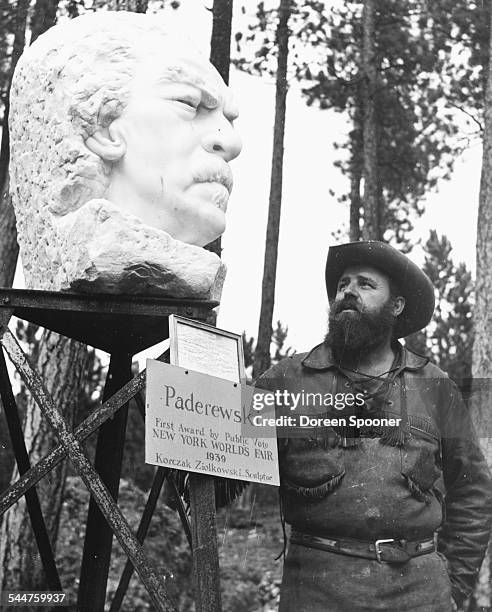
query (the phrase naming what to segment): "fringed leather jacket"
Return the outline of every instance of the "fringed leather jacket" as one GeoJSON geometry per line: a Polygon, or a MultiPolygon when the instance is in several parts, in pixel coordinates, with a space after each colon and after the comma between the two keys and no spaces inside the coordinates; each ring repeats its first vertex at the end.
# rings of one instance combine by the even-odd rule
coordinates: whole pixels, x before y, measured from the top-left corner
{"type": "Polygon", "coordinates": [[[276,414],[294,416],[299,424],[300,415],[338,419],[332,426],[278,428],[282,503],[285,520],[298,530],[314,535],[337,538],[349,537],[367,541],[389,538],[416,540],[438,534],[438,547],[447,559],[454,600],[459,603],[471,593],[488,543],[492,513],[492,488],[490,474],[478,444],[467,408],[457,388],[444,372],[424,358],[398,345],[398,359],[392,373],[381,385],[378,393],[369,393],[340,370],[333,361],[329,347],[322,343],[310,352],[289,357],[267,371],[257,383],[257,387],[303,395],[297,407],[276,405],[276,414]],[[352,398],[357,392],[365,394],[366,400],[361,407],[334,408],[330,403],[335,396],[352,398]],[[350,425],[349,415],[371,420],[370,425],[359,427],[350,425]],[[377,426],[379,418],[394,418],[398,426],[377,426]]]}

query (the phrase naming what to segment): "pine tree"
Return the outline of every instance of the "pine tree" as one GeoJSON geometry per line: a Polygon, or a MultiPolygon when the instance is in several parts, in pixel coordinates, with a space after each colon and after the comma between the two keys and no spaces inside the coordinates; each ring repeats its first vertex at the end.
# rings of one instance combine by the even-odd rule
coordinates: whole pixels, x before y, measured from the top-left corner
{"type": "Polygon", "coordinates": [[[434,286],[436,294],[436,307],[431,324],[426,331],[431,354],[436,362],[458,385],[468,387],[471,377],[471,369],[473,338],[473,325],[472,314],[474,302],[474,289],[471,274],[464,263],[454,264],[452,257],[452,247],[446,236],[439,237],[436,231],[432,230],[424,248],[426,255],[423,268],[434,286]]]}
{"type": "Polygon", "coordinates": [[[259,325],[258,332],[258,340],[255,351],[253,367],[253,376],[257,377],[270,366],[270,347],[272,335],[272,325],[275,297],[275,289],[282,194],[285,120],[286,113],[287,83],[287,72],[290,34],[289,23],[293,6],[292,0],[280,0],[278,11],[278,23],[276,31],[276,41],[278,50],[276,80],[275,112],[272,163],[268,217],[266,236],[259,325]]]}
{"type": "MultiPolygon", "coordinates": [[[[278,320],[272,335],[272,340],[270,348],[271,356],[271,365],[274,365],[283,359],[295,353],[295,350],[289,346],[286,347],[286,343],[288,334],[288,325],[284,326],[280,320],[278,320]]],[[[248,337],[243,330],[242,338],[245,362],[245,367],[249,368],[253,365],[256,341],[254,337],[248,337]]]]}
{"type": "MultiPolygon", "coordinates": [[[[488,432],[492,431],[492,418],[490,408],[490,381],[492,377],[492,310],[491,306],[492,294],[492,127],[492,45],[492,12],[489,7],[488,22],[487,20],[489,37],[487,54],[481,60],[483,72],[485,99],[483,119],[483,153],[479,202],[477,237],[476,296],[474,315],[475,337],[473,345],[472,373],[474,379],[475,391],[472,412],[478,434],[481,438],[482,446],[489,465],[492,466],[492,446],[488,432]]],[[[488,554],[480,575],[476,597],[477,605],[492,606],[492,540],[489,544],[488,554]]]]}
{"type": "MultiPolygon", "coordinates": [[[[423,214],[422,198],[426,192],[436,187],[439,179],[449,177],[455,157],[464,147],[455,118],[457,113],[455,101],[448,84],[456,66],[446,57],[451,43],[447,35],[435,36],[444,13],[449,16],[450,5],[446,0],[437,0],[432,3],[421,0],[369,0],[365,2],[345,0],[342,5],[308,0],[296,3],[291,22],[293,45],[289,73],[300,82],[307,104],[342,113],[348,118],[351,127],[346,140],[334,144],[343,154],[336,165],[350,180],[350,191],[339,198],[350,205],[350,238],[355,241],[364,235],[398,242],[403,250],[409,250],[408,232],[412,229],[412,216],[423,214]]],[[[273,34],[273,14],[266,2],[260,2],[248,32],[236,34],[240,56],[234,61],[239,68],[257,74],[273,74],[277,51],[273,34]],[[243,41],[251,42],[255,52],[248,53],[243,41]]],[[[459,82],[464,98],[467,84],[465,78],[459,82]]],[[[331,192],[327,189],[327,204],[331,192]]]]}

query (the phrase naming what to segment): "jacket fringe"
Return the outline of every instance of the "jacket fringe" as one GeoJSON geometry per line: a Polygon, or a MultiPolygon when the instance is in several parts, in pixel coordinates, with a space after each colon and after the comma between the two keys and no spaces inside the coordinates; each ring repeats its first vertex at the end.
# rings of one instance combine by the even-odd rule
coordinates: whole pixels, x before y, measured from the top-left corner
{"type": "Polygon", "coordinates": [[[345,475],[345,470],[343,472],[332,478],[330,480],[315,487],[305,487],[293,484],[293,483],[287,480],[283,480],[281,484],[286,491],[308,498],[315,499],[320,499],[324,497],[329,493],[339,486],[340,483],[345,475]]]}
{"type": "Polygon", "coordinates": [[[381,437],[380,443],[387,446],[404,447],[411,437],[411,432],[409,422],[403,423],[399,426],[386,428],[381,437]]]}
{"type": "Polygon", "coordinates": [[[429,419],[418,415],[408,415],[408,420],[411,427],[417,430],[419,430],[432,436],[437,439],[440,439],[440,434],[436,427],[429,419]]]}
{"type": "Polygon", "coordinates": [[[409,490],[414,497],[420,501],[425,502],[428,506],[431,502],[430,498],[421,488],[411,477],[406,474],[402,473],[407,485],[409,490]]]}
{"type": "MultiPolygon", "coordinates": [[[[359,428],[349,427],[334,427],[340,437],[338,446],[342,448],[357,448],[360,443],[360,438],[380,438],[380,443],[384,445],[398,447],[403,447],[411,437],[411,431],[409,423],[403,423],[399,426],[389,427],[363,427],[359,428]]],[[[383,413],[377,418],[383,418],[387,415],[383,413]]]]}
{"type": "MultiPolygon", "coordinates": [[[[224,478],[214,477],[215,495],[216,508],[220,508],[226,506],[239,496],[250,483],[242,480],[231,480],[224,478]]],[[[190,507],[189,486],[189,477],[190,473],[185,471],[172,469],[170,472],[180,496],[183,498],[188,512],[190,507]]]]}

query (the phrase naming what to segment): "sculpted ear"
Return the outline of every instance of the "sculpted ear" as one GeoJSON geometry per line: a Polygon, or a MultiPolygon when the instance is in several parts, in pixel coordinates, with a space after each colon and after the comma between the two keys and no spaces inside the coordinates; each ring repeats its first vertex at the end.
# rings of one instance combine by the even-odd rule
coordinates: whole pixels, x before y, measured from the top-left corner
{"type": "Polygon", "coordinates": [[[91,136],[85,140],[86,146],[94,153],[106,161],[111,162],[119,161],[126,154],[126,143],[120,132],[114,122],[107,127],[100,128],[91,136]]]}

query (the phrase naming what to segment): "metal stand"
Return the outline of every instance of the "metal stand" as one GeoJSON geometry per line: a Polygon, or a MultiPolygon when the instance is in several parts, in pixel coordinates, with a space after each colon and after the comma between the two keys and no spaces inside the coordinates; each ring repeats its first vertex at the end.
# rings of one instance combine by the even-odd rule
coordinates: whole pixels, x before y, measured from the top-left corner
{"type": "MultiPolygon", "coordinates": [[[[137,571],[151,598],[155,610],[169,611],[177,609],[167,594],[165,581],[145,555],[142,546],[166,473],[163,468],[158,468],[137,536],[133,534],[116,503],[121,470],[128,404],[133,397],[142,412],[140,392],[145,386],[145,371],[131,379],[131,356],[168,337],[168,314],[176,314],[206,321],[217,302],[124,296],[93,295],[89,296],[41,291],[0,289],[0,333],[1,343],[42,411],[57,434],[61,444],[34,467],[30,467],[4,358],[0,350],[0,392],[21,477],[0,496],[0,516],[24,494],[50,589],[62,590],[34,485],[61,461],[68,456],[91,493],[77,605],[78,610],[103,611],[104,607],[113,533],[127,554],[129,559],[110,610],[116,612],[121,605],[133,568],[137,571]],[[7,326],[12,314],[62,334],[111,353],[111,360],[102,403],[75,431],[71,432],[38,375],[30,366],[25,355],[7,326]],[[90,463],[80,443],[98,428],[99,432],[94,468],[90,463]]],[[[192,475],[190,482],[192,533],[197,612],[219,612],[221,608],[215,523],[214,485],[211,477],[192,475]]],[[[180,515],[189,534],[184,513],[180,506],[180,515]]]]}
{"type": "MultiPolygon", "coordinates": [[[[101,513],[95,500],[90,498],[78,596],[79,608],[86,609],[89,601],[93,610],[104,610],[105,598],[113,534],[109,526],[101,513]]],[[[128,406],[127,402],[112,419],[105,422],[100,428],[96,445],[95,468],[114,500],[118,500],[119,485],[127,420],[128,406]]],[[[103,396],[103,402],[109,398],[127,382],[132,378],[131,369],[132,359],[130,354],[116,355],[112,354],[103,396]]]]}

